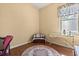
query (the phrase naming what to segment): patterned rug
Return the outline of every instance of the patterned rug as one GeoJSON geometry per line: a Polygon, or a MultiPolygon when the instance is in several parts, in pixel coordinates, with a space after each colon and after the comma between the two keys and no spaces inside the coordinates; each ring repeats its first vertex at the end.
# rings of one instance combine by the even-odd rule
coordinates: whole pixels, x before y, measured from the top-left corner
{"type": "Polygon", "coordinates": [[[30,47],[25,50],[22,54],[22,56],[60,56],[60,54],[54,49],[48,46],[42,45],[37,45],[30,47]]]}

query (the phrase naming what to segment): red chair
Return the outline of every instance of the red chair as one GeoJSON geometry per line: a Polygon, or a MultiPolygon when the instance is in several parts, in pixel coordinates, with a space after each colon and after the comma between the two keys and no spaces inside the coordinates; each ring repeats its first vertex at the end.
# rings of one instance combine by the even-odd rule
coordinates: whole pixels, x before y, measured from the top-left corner
{"type": "Polygon", "coordinates": [[[4,49],[0,50],[0,55],[3,56],[10,55],[10,42],[12,41],[13,37],[14,36],[8,35],[4,38],[3,44],[3,48],[4,49]]]}

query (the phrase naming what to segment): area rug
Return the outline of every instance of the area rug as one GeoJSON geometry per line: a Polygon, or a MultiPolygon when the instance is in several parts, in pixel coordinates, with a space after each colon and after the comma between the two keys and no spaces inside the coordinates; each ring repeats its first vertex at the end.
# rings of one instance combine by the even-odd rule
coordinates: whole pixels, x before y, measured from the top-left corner
{"type": "Polygon", "coordinates": [[[43,45],[37,45],[30,47],[25,50],[22,54],[22,56],[60,56],[60,55],[56,50],[51,47],[43,45]]]}

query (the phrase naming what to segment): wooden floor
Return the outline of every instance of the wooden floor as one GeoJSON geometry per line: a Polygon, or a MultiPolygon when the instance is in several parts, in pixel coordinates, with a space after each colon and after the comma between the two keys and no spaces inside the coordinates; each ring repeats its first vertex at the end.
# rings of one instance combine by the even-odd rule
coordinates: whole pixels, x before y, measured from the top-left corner
{"type": "Polygon", "coordinates": [[[46,45],[51,47],[58,51],[61,55],[70,56],[74,56],[74,50],[70,48],[68,48],[54,44],[50,44],[47,42],[45,43],[29,43],[15,48],[11,49],[11,51],[10,55],[13,56],[21,56],[21,55],[25,49],[28,49],[26,48],[36,45],[40,45],[38,44],[42,45],[46,45]]]}

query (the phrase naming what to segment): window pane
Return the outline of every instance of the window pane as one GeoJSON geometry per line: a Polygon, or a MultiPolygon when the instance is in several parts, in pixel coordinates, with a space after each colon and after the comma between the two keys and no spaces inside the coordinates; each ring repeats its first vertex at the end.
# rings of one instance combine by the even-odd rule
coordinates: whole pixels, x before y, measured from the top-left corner
{"type": "Polygon", "coordinates": [[[70,20],[69,22],[69,26],[71,31],[76,31],[77,29],[77,20],[70,20]]]}
{"type": "Polygon", "coordinates": [[[63,35],[65,30],[65,34],[68,35],[70,31],[72,33],[70,34],[77,33],[77,28],[78,24],[77,26],[78,22],[77,24],[78,20],[77,22],[77,16],[72,15],[66,16],[62,17],[61,22],[61,30],[63,35]]]}

